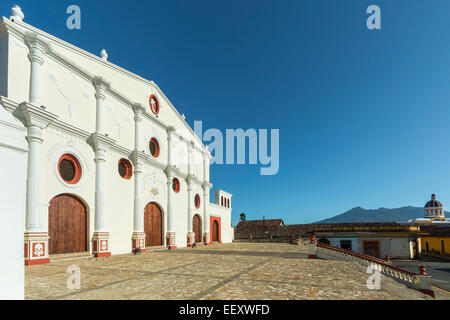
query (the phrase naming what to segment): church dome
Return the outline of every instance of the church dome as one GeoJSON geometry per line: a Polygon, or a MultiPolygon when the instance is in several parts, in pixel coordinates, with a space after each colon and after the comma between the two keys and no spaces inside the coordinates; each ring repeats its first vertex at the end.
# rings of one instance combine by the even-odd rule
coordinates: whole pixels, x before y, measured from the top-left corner
{"type": "Polygon", "coordinates": [[[431,200],[429,201],[425,204],[425,208],[439,208],[443,207],[442,203],[440,201],[436,200],[436,195],[432,193],[431,200]]]}

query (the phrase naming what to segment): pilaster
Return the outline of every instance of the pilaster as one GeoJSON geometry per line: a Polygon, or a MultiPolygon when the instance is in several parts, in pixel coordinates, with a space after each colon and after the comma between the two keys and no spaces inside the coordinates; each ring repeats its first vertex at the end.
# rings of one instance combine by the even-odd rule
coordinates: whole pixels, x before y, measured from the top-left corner
{"type": "Polygon", "coordinates": [[[213,185],[207,181],[204,181],[203,186],[202,184],[203,192],[203,197],[204,207],[203,205],[204,210],[203,227],[204,232],[203,233],[203,241],[205,245],[211,245],[210,230],[210,220],[208,208],[209,208],[209,192],[213,185]]]}
{"type": "Polygon", "coordinates": [[[25,265],[49,263],[48,238],[48,232],[43,229],[42,216],[42,171],[41,158],[42,130],[58,117],[42,108],[25,102],[18,106],[14,114],[27,128],[27,134],[26,139],[28,143],[28,149],[26,193],[26,231],[24,235],[25,259],[25,265]]]}
{"type": "Polygon", "coordinates": [[[106,228],[106,216],[104,208],[105,199],[104,194],[104,167],[106,160],[106,153],[109,147],[115,143],[115,141],[107,136],[98,133],[94,133],[88,138],[88,142],[94,150],[95,154],[94,160],[96,165],[95,192],[95,227],[92,239],[93,246],[93,253],[95,257],[107,257],[111,255],[109,248],[110,235],[106,228]]]}
{"type": "Polygon", "coordinates": [[[175,224],[175,219],[172,205],[174,192],[172,186],[172,181],[175,176],[174,167],[168,166],[165,171],[167,178],[167,223],[166,244],[169,249],[176,249],[176,241],[175,224]]]}

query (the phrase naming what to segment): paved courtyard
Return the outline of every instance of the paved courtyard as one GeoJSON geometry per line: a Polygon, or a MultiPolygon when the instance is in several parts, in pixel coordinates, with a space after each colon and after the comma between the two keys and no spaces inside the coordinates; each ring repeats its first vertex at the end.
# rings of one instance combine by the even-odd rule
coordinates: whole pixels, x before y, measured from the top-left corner
{"type": "MultiPolygon", "coordinates": [[[[369,290],[366,285],[367,275],[363,267],[351,262],[307,259],[307,246],[300,245],[265,243],[235,243],[231,244],[218,244],[210,247],[200,246],[194,249],[186,248],[169,251],[154,251],[136,256],[129,254],[100,259],[81,257],[59,257],[47,265],[26,267],[26,299],[144,299],[148,300],[171,299],[273,299],[281,300],[330,299],[433,299],[382,275],[380,290],[369,290]],[[67,280],[70,275],[66,273],[68,266],[77,265],[81,272],[81,289],[71,290],[67,288],[67,280]]],[[[438,298],[448,299],[449,295],[437,292],[438,298]]]]}

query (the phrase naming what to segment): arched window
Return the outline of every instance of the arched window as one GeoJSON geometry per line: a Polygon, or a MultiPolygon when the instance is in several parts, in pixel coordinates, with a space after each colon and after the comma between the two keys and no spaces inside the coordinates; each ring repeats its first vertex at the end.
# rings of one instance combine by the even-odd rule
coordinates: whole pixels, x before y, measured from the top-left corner
{"type": "Polygon", "coordinates": [[[73,155],[69,154],[65,154],[59,159],[58,164],[58,170],[61,177],[66,183],[70,184],[74,184],[78,183],[81,178],[82,172],[81,166],[77,158],[73,155]]]}
{"type": "Polygon", "coordinates": [[[221,206],[225,205],[224,204],[224,200],[222,195],[221,197],[221,206]]]}
{"type": "Polygon", "coordinates": [[[132,166],[129,160],[125,159],[120,159],[118,165],[118,171],[120,176],[125,179],[130,179],[132,176],[132,166]]]}
{"type": "Polygon", "coordinates": [[[172,182],[172,188],[175,193],[178,193],[180,190],[180,183],[178,179],[176,178],[174,178],[172,182]]]}
{"type": "Polygon", "coordinates": [[[150,142],[149,143],[150,152],[153,157],[156,158],[159,156],[160,150],[159,144],[156,138],[151,138],[150,142]]]}
{"type": "Polygon", "coordinates": [[[197,209],[200,208],[200,197],[197,193],[195,196],[195,199],[194,200],[195,206],[197,209]]]}

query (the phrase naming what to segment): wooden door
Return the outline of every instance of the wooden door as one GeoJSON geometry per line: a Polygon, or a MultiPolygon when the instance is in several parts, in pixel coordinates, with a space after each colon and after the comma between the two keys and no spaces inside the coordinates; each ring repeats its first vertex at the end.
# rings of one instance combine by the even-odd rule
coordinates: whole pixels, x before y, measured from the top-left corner
{"type": "Polygon", "coordinates": [[[201,226],[200,217],[197,215],[196,214],[193,218],[193,231],[195,234],[195,242],[197,243],[201,243],[202,241],[201,226]]]}
{"type": "Polygon", "coordinates": [[[162,213],[158,206],[154,203],[150,203],[145,207],[144,218],[144,231],[146,235],[146,246],[163,246],[162,237],[163,232],[162,223],[162,213]]]}
{"type": "Polygon", "coordinates": [[[217,221],[214,221],[213,224],[213,242],[218,242],[219,240],[219,225],[217,221]]]}
{"type": "Polygon", "coordinates": [[[83,252],[88,251],[87,242],[87,217],[86,208],[80,200],[70,195],[60,195],[51,200],[49,210],[49,224],[48,228],[49,232],[49,254],[57,254],[83,252]]]}
{"type": "Polygon", "coordinates": [[[380,242],[378,241],[363,241],[363,253],[377,258],[380,258],[380,242]]]}

